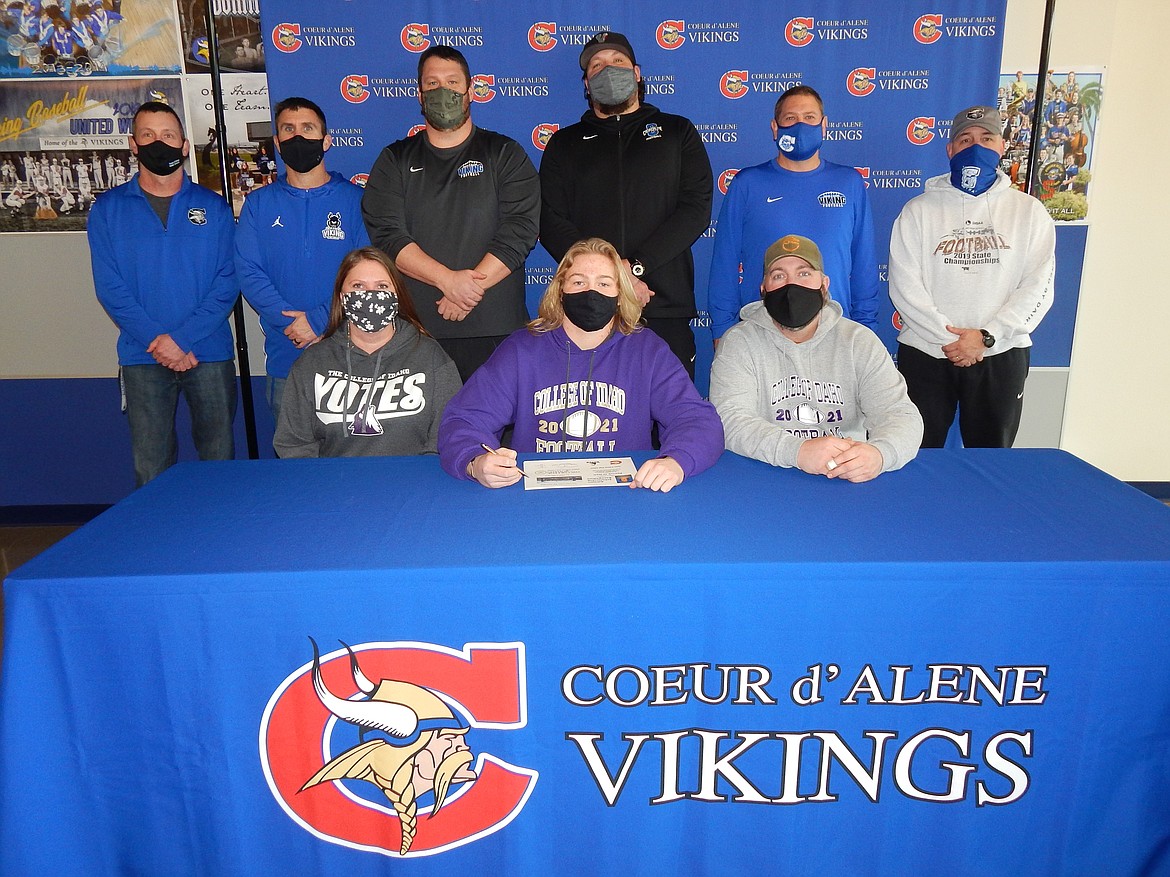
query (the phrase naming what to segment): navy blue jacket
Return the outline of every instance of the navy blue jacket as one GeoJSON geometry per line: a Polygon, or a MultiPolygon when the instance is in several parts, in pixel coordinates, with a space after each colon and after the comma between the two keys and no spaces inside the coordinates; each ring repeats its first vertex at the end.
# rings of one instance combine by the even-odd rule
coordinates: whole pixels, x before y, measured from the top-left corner
{"type": "Polygon", "coordinates": [[[282,314],[286,310],[304,311],[313,330],[321,336],[328,322],[336,273],[347,252],[370,244],[361,213],[362,189],[333,172],[325,185],[305,190],[289,185],[285,175],[248,195],[241,213],[235,239],[235,263],[241,289],[247,301],[257,311],[265,335],[266,369],[269,376],[285,378],[301,352],[283,333],[293,319],[282,314]]]}

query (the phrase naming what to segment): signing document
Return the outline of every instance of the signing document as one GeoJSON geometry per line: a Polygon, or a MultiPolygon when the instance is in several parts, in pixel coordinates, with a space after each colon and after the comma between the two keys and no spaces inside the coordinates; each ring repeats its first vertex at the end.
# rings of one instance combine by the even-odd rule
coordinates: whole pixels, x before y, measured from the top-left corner
{"type": "Polygon", "coordinates": [[[529,460],[524,463],[524,471],[527,476],[524,480],[525,490],[535,490],[559,488],[631,486],[637,469],[631,457],[529,460]]]}

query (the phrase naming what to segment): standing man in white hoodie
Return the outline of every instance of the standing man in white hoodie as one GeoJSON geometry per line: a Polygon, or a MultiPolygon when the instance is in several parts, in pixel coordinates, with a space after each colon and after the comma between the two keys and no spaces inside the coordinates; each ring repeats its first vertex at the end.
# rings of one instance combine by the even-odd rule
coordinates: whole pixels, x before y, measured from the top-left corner
{"type": "Polygon", "coordinates": [[[1002,114],[994,107],[976,106],[960,112],[953,120],[949,145],[950,172],[928,180],[923,194],[907,203],[893,226],[890,248],[890,296],[903,324],[899,335],[898,366],[925,424],[923,447],[942,447],[958,408],[961,436],[967,447],[1011,447],[1019,427],[1033,331],[1052,305],[1055,258],[1055,225],[1039,201],[1014,189],[998,166],[1004,150],[1002,114]]]}

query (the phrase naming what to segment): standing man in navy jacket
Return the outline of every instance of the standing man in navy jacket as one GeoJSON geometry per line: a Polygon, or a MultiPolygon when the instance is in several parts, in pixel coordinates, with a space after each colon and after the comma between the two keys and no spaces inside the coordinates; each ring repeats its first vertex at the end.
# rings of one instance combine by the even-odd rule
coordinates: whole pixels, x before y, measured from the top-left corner
{"type": "Polygon", "coordinates": [[[664,339],[694,379],[695,342],[689,323],[695,313],[693,243],[707,228],[711,219],[712,173],[706,149],[693,124],[684,117],[665,113],[642,101],[645,88],[632,46],[623,34],[602,31],[586,44],[579,58],[590,108],[577,123],[555,132],[545,149],[540,170],[542,203],[539,240],[558,263],[574,242],[589,237],[601,237],[616,246],[644,308],[643,323],[664,339]]]}
{"type": "Polygon", "coordinates": [[[303,350],[320,339],[329,321],[335,276],[345,254],[370,244],[361,213],[362,189],[338,174],[327,171],[324,159],[332,144],[323,111],[315,102],[298,96],[279,101],[274,110],[276,144],[287,173],[246,197],[235,239],[235,262],[242,293],[258,314],[265,336],[266,370],[266,394],[274,422],[278,421],[283,388],[291,367],[303,350]]]}
{"type": "Polygon", "coordinates": [[[191,413],[193,439],[201,460],[230,459],[234,456],[232,425],[237,396],[232,338],[226,319],[238,295],[232,258],[234,222],[229,207],[220,196],[190,181],[181,168],[190,149],[176,112],[164,102],[145,102],[133,117],[130,147],[140,164],[135,178],[99,196],[88,220],[88,236],[97,297],[119,329],[118,353],[125,408],[128,416],[137,485],[141,486],[177,461],[177,440],[174,419],[179,392],[183,393],[191,413]]]}

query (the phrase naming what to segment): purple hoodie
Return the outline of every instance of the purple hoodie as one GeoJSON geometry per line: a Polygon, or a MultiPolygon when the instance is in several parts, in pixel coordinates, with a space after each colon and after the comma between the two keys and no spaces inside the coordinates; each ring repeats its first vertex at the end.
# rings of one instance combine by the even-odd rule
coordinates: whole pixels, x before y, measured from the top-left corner
{"type": "Polygon", "coordinates": [[[439,430],[438,447],[443,468],[454,477],[467,479],[467,464],[483,451],[481,444],[497,447],[504,427],[514,423],[513,447],[519,454],[571,452],[617,453],[651,449],[651,423],[660,423],[661,455],[674,458],[687,478],[710,467],[724,450],[722,424],[712,405],[700,397],[677,358],[657,335],[644,329],[627,336],[616,332],[591,352],[579,349],[560,328],[540,335],[521,329],[506,339],[447,405],[439,430]]]}

